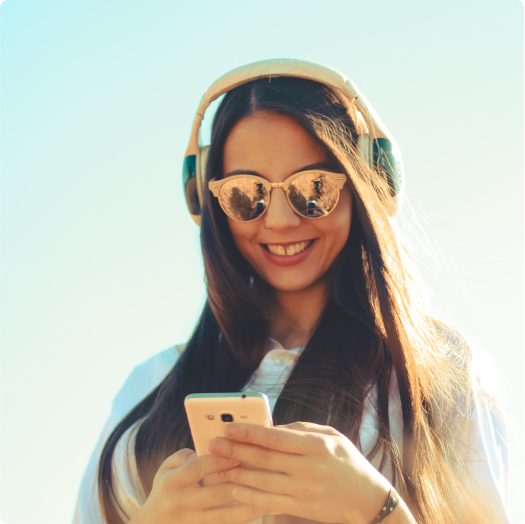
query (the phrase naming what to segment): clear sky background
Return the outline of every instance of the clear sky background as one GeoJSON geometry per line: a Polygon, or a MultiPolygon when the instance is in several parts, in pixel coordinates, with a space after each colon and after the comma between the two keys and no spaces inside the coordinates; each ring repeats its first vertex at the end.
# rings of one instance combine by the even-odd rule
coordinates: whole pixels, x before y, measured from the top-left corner
{"type": "Polygon", "coordinates": [[[403,209],[404,216],[413,215],[429,238],[431,253],[418,242],[416,255],[432,295],[433,309],[482,344],[498,369],[511,416],[512,522],[523,522],[523,431],[524,395],[523,270],[523,5],[516,0],[324,0],[283,0],[123,1],[6,0],[0,5],[1,57],[1,254],[2,258],[0,518],[7,524],[62,524],[71,520],[80,479],[116,393],[134,366],[162,349],[188,338],[204,300],[198,230],[187,213],[181,190],[180,169],[193,115],[202,94],[217,77],[238,65],[273,57],[300,58],[330,65],[348,75],[368,97],[397,140],[404,157],[409,205],[403,209]]]}

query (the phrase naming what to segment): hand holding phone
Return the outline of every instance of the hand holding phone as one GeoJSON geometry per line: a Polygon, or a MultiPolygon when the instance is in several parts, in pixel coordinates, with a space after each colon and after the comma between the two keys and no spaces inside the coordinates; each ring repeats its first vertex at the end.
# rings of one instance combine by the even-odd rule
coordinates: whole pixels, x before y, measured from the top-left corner
{"type": "Polygon", "coordinates": [[[231,488],[236,485],[229,481],[220,486],[208,487],[199,487],[198,482],[202,475],[208,476],[236,466],[238,462],[210,455],[197,457],[191,449],[182,449],[167,458],[160,467],[155,476],[152,489],[145,503],[133,517],[128,524],[149,524],[153,522],[157,524],[188,524],[198,522],[235,522],[241,524],[247,524],[266,514],[267,510],[241,503],[232,497],[231,488]],[[200,461],[197,468],[193,462],[200,461]]]}

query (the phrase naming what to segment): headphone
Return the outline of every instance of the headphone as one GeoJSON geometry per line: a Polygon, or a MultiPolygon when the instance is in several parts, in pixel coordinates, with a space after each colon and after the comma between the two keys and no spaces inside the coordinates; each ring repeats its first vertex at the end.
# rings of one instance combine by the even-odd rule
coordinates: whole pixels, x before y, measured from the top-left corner
{"type": "Polygon", "coordinates": [[[359,134],[357,146],[360,153],[369,166],[376,171],[380,168],[387,173],[390,186],[393,191],[394,217],[401,207],[405,192],[405,182],[401,154],[393,137],[370,104],[351,80],[337,70],[317,63],[293,59],[269,59],[245,65],[229,71],[214,82],[201,99],[192,125],[189,142],[183,163],[182,174],[182,182],[187,206],[190,214],[195,223],[200,227],[203,198],[205,187],[205,174],[209,145],[201,145],[199,138],[199,131],[206,110],[214,100],[236,87],[256,79],[278,77],[293,77],[314,80],[345,94],[358,111],[358,118],[363,120],[365,132],[359,134]]]}

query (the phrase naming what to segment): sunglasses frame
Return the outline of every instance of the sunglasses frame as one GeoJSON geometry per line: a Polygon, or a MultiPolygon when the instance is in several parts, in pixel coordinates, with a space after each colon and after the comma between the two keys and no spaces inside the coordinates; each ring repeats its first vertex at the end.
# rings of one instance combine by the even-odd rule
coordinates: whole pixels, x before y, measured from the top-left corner
{"type": "Polygon", "coordinates": [[[346,181],[347,175],[343,173],[337,173],[321,170],[308,170],[306,171],[300,171],[290,176],[282,182],[277,183],[273,183],[262,177],[249,174],[243,174],[235,175],[218,180],[214,178],[209,181],[208,185],[209,189],[218,200],[221,207],[227,216],[233,220],[245,223],[257,220],[265,214],[271,202],[271,193],[273,188],[278,187],[283,188],[284,192],[292,210],[302,217],[310,219],[317,219],[324,218],[333,211],[338,204],[340,193],[346,181]],[[307,217],[298,212],[294,207],[290,201],[288,193],[288,188],[295,178],[304,175],[314,173],[324,175],[333,179],[337,186],[338,190],[338,194],[336,203],[326,215],[319,217],[307,217]],[[263,184],[267,191],[269,196],[268,204],[263,212],[257,217],[251,220],[238,220],[228,215],[224,209],[219,198],[221,186],[226,182],[237,179],[244,179],[247,178],[253,179],[263,184]]]}

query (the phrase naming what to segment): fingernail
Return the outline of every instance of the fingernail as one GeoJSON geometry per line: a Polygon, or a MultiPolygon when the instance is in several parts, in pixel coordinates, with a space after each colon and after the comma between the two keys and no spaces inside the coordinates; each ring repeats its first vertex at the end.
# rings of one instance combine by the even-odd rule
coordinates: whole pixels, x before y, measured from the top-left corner
{"type": "Polygon", "coordinates": [[[188,461],[192,460],[197,457],[197,453],[196,452],[192,452],[188,457],[187,459],[188,461]]]}

